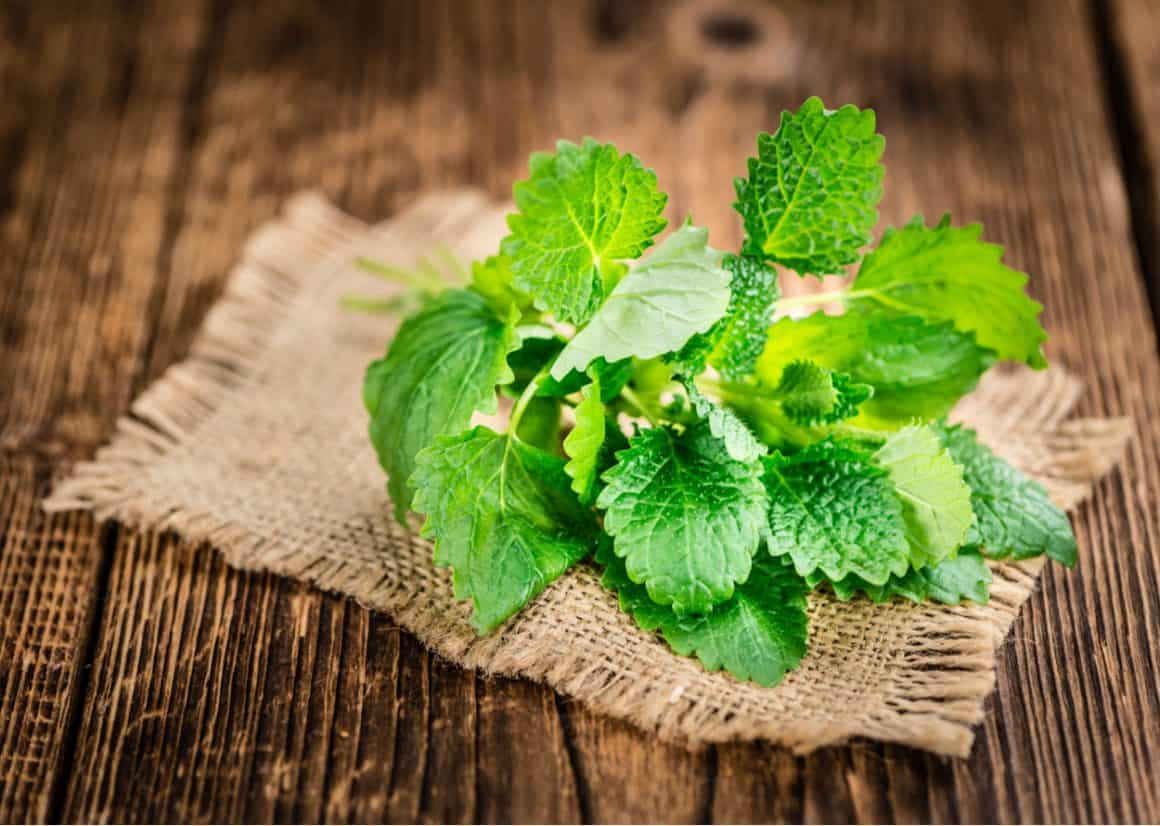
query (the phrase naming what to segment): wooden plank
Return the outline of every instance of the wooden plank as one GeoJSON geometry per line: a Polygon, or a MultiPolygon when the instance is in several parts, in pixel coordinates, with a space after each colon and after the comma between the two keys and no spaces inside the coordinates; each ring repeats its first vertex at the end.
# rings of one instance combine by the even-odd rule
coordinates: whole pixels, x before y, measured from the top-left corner
{"type": "MultiPolygon", "coordinates": [[[[578,818],[573,776],[552,692],[542,687],[476,678],[432,660],[417,644],[352,606],[283,581],[237,574],[199,552],[200,565],[190,567],[191,549],[171,539],[125,536],[114,552],[105,621],[94,655],[94,677],[77,741],[77,764],[64,812],[67,819],[199,819],[471,820],[479,817],[540,819],[546,811],[565,821],[578,818]],[[170,617],[165,640],[138,634],[142,617],[170,617]],[[535,750],[518,748],[505,726],[522,731],[535,750]],[[108,723],[122,718],[155,721],[131,728],[108,723]],[[238,651],[238,628],[256,629],[238,651]],[[509,785],[508,774],[536,778],[523,785],[509,785]]],[[[273,3],[233,7],[213,35],[221,39],[205,86],[210,89],[193,130],[198,136],[176,243],[147,373],[154,376],[184,351],[201,316],[216,295],[244,237],[297,188],[320,185],[359,214],[382,215],[422,190],[463,180],[456,170],[470,142],[404,144],[409,130],[436,135],[452,108],[421,90],[431,66],[439,67],[438,36],[456,10],[449,4],[403,9],[371,39],[361,27],[333,26],[322,4],[303,4],[295,10],[273,3]]],[[[357,10],[365,26],[374,23],[381,6],[369,2],[357,10]]],[[[462,57],[455,71],[470,71],[462,57]]]]}
{"type": "Polygon", "coordinates": [[[114,4],[82,16],[34,3],[23,13],[7,6],[5,114],[22,130],[8,139],[22,150],[4,161],[17,161],[6,173],[1,243],[6,276],[0,289],[0,315],[5,325],[0,354],[5,373],[5,403],[0,412],[0,449],[72,456],[92,450],[110,432],[112,423],[130,402],[150,331],[143,323],[159,286],[155,274],[162,261],[171,196],[171,174],[182,151],[181,114],[202,32],[201,4],[194,3],[176,12],[166,3],[129,9],[114,4]]]}
{"type": "Polygon", "coordinates": [[[1105,65],[1111,102],[1114,110],[1124,168],[1124,176],[1132,207],[1132,224],[1142,268],[1146,276],[1154,322],[1160,314],[1160,138],[1155,128],[1160,111],[1160,8],[1147,0],[1108,0],[1096,5],[1096,20],[1105,51],[1105,65]]]}
{"type": "Polygon", "coordinates": [[[100,580],[100,563],[106,543],[87,516],[73,514],[49,519],[40,511],[39,500],[49,489],[51,466],[35,457],[0,456],[0,821],[46,820],[66,757],[66,736],[77,705],[82,659],[91,629],[95,602],[92,595],[100,580]]]}
{"type": "Polygon", "coordinates": [[[200,39],[200,3],[189,3],[176,15],[154,5],[93,4],[88,15],[69,14],[57,4],[13,2],[0,9],[0,268],[0,512],[0,821],[44,820],[56,811],[57,794],[68,760],[85,656],[97,610],[110,531],[100,531],[86,515],[43,516],[38,507],[61,458],[87,453],[100,442],[131,397],[149,332],[141,323],[157,289],[154,270],[163,241],[169,174],[181,152],[179,129],[185,86],[200,39]]]}
{"type": "Polygon", "coordinates": [[[1124,473],[1109,480],[1079,518],[1085,561],[1075,573],[1050,573],[1005,652],[998,693],[971,760],[951,763],[899,748],[862,743],[801,759],[766,746],[736,746],[688,754],[565,703],[563,715],[548,691],[521,683],[482,681],[437,663],[387,621],[293,584],[227,571],[208,552],[167,539],[121,538],[113,558],[107,607],[64,815],[70,819],[597,820],[904,820],[1156,819],[1157,705],[1155,670],[1158,454],[1155,347],[1129,242],[1127,213],[1085,9],[1043,1],[1010,8],[848,3],[792,5],[770,42],[788,47],[781,76],[733,78],[666,44],[663,7],[567,4],[545,15],[540,4],[421,3],[384,12],[371,3],[343,22],[321,4],[230,7],[210,67],[205,104],[192,129],[196,149],[147,373],[152,376],[182,352],[245,234],[296,187],[316,183],[363,216],[380,215],[422,189],[470,180],[500,195],[520,172],[528,150],[587,133],[618,141],[645,157],[673,193],[672,217],[694,207],[722,247],[737,242],[727,180],[742,168],[756,132],[809,93],[876,106],[889,139],[886,217],[895,222],[921,207],[988,222],[988,236],[1009,241],[1012,261],[1033,271],[1055,336],[1051,352],[1091,381],[1086,413],[1131,413],[1143,426],[1124,473]]]}

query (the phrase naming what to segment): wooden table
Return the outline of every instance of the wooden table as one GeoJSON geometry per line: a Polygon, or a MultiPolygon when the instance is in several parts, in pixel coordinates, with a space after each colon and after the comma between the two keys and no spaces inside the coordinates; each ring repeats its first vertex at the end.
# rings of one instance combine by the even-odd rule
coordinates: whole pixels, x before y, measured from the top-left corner
{"type": "Polygon", "coordinates": [[[778,4],[738,14],[730,3],[563,2],[302,2],[5,0],[0,14],[0,820],[810,820],[1160,820],[1160,377],[1152,319],[1160,291],[1160,6],[1153,0],[922,2],[843,0],[778,4]],[[1139,427],[1123,468],[1104,481],[1075,520],[1083,560],[1072,573],[1050,568],[1002,652],[997,686],[970,760],[949,760],[864,741],[801,758],[758,744],[687,751],[662,744],[528,682],[481,679],[438,661],[388,619],[291,581],[229,571],[210,549],[37,508],[51,481],[102,443],[131,399],[184,353],[246,235],[300,187],[317,187],[361,218],[380,218],[432,188],[474,183],[503,198],[531,151],[564,136],[598,135],[642,155],[671,194],[671,218],[693,211],[722,247],[738,242],[730,188],[760,132],[809,95],[874,107],[888,140],[884,223],[951,209],[959,221],[982,220],[1047,305],[1050,356],[1085,376],[1084,415],[1132,415],[1139,427]]]}

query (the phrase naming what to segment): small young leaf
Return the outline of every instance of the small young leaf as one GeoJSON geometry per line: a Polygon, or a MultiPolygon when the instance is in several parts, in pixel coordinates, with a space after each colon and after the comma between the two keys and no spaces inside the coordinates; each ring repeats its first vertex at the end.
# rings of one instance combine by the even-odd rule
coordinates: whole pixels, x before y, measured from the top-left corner
{"type": "Polygon", "coordinates": [[[402,324],[385,358],[369,364],[363,388],[365,406],[370,414],[370,437],[388,477],[388,487],[398,520],[403,521],[412,497],[407,481],[413,470],[415,454],[432,443],[437,436],[462,431],[469,423],[473,412],[494,413],[497,408],[495,386],[514,380],[505,359],[518,345],[513,316],[506,321],[496,316],[482,297],[468,290],[453,290],[444,293],[402,324]]]}
{"type": "Polygon", "coordinates": [[[875,113],[848,105],[834,111],[826,110],[820,98],[808,99],[796,113],[783,112],[777,133],[758,136],[758,157],[749,159],[748,178],[735,181],[737,200],[735,207],[743,217],[747,238],[745,251],[795,270],[800,274],[836,274],[858,258],[859,250],[871,240],[870,232],[877,221],[884,169],[880,161],[885,140],[875,132],[875,113]]]}
{"type": "Polygon", "coordinates": [[[693,408],[697,415],[708,423],[712,435],[720,440],[730,458],[742,462],[752,462],[767,452],[766,448],[753,434],[743,421],[731,410],[705,397],[691,380],[684,380],[683,383],[693,408]]]}
{"type": "Polygon", "coordinates": [[[805,653],[808,628],[806,605],[807,586],[790,565],[767,556],[755,558],[752,572],[745,584],[738,586],[732,598],[718,605],[711,614],[679,616],[670,609],[653,602],[644,587],[635,583],[628,577],[624,564],[606,544],[597,551],[597,561],[605,566],[601,583],[617,593],[621,608],[632,616],[644,630],[658,630],[677,654],[697,656],[708,671],[724,670],[741,680],[749,680],[767,687],[775,685],[799,664],[805,653]]]}
{"type": "Polygon", "coordinates": [[[559,381],[571,370],[583,371],[598,356],[613,362],[632,356],[643,359],[653,358],[681,347],[693,334],[707,330],[724,313],[729,301],[729,274],[719,266],[721,254],[707,245],[708,230],[687,224],[665,238],[649,257],[632,269],[616,287],[587,326],[580,330],[564,349],[552,368],[551,375],[559,381]]]}
{"type": "Polygon", "coordinates": [[[494,255],[482,261],[473,262],[471,269],[471,289],[483,297],[498,315],[507,316],[513,307],[522,312],[532,309],[531,297],[515,288],[509,259],[502,255],[494,255]]]}
{"type": "Polygon", "coordinates": [[[733,594],[735,585],[748,579],[754,553],[765,530],[767,499],[760,481],[760,465],[732,461],[704,425],[680,433],[662,426],[644,430],[631,439],[629,449],[618,455],[618,463],[602,476],[607,484],[596,503],[605,512],[604,529],[615,538],[614,552],[626,560],[627,572],[634,582],[644,583],[652,600],[681,612],[706,612],[733,594]]]}
{"type": "Polygon", "coordinates": [[[903,575],[909,566],[909,553],[901,507],[887,473],[874,465],[869,454],[826,440],[788,458],[776,453],[766,458],[764,481],[769,494],[770,551],[774,556],[789,555],[800,575],[807,577],[817,572],[834,582],[854,573],[869,583],[882,584],[892,575],[903,575]]]}
{"type": "Polygon", "coordinates": [[[957,329],[973,333],[981,346],[995,350],[1000,358],[1022,361],[1037,369],[1048,366],[1041,347],[1047,336],[1037,318],[1043,307],[1024,292],[1029,276],[1002,264],[1003,247],[981,241],[982,226],[978,224],[957,228],[949,226],[949,214],[936,227],[927,227],[919,216],[901,229],[886,231],[879,246],[866,257],[849,292],[849,304],[856,309],[880,307],[933,321],[952,320],[957,329]]]}
{"type": "Polygon", "coordinates": [[[860,405],[872,396],[873,388],[868,385],[853,383],[847,375],[823,368],[811,362],[799,360],[788,364],[771,396],[781,402],[785,414],[796,423],[807,426],[822,423],[833,423],[856,416],[860,405]]]}
{"type": "Polygon", "coordinates": [[[565,470],[572,480],[571,487],[583,504],[592,504],[596,498],[598,464],[605,439],[606,420],[602,398],[600,374],[593,372],[591,383],[584,388],[582,401],[575,408],[575,425],[564,441],[563,447],[570,460],[565,466],[565,470]]]}
{"type": "Polygon", "coordinates": [[[888,471],[902,505],[912,568],[935,565],[952,555],[965,542],[974,517],[971,505],[971,491],[964,479],[963,467],[955,462],[931,428],[910,426],[895,432],[875,454],[876,463],[888,471]]]}
{"type": "Polygon", "coordinates": [[[658,191],[655,173],[644,168],[636,157],[588,138],[580,146],[560,140],[555,153],[535,153],[529,161],[530,177],[516,184],[513,191],[518,211],[507,218],[511,234],[502,242],[502,252],[510,258],[515,286],[533,296],[538,307],[549,310],[561,321],[582,325],[590,319],[605,298],[605,273],[616,261],[637,258],[667,224],[662,214],[668,197],[658,191]]]}
{"type": "Polygon", "coordinates": [[[440,437],[433,446],[420,452],[411,482],[416,491],[413,509],[427,515],[422,534],[435,540],[435,564],[453,567],[456,598],[473,600],[472,626],[480,633],[490,633],[595,547],[596,527],[589,510],[583,507],[571,491],[562,459],[481,426],[459,434],[440,437]]]}
{"type": "Polygon", "coordinates": [[[1036,481],[1027,477],[978,441],[975,432],[965,427],[940,425],[938,431],[952,458],[964,467],[964,478],[971,491],[971,502],[975,518],[966,540],[969,545],[980,547],[991,558],[1027,559],[1045,553],[1052,559],[1069,567],[1075,564],[1077,553],[1076,539],[1066,514],[1052,502],[1046,490],[1036,481]]]}

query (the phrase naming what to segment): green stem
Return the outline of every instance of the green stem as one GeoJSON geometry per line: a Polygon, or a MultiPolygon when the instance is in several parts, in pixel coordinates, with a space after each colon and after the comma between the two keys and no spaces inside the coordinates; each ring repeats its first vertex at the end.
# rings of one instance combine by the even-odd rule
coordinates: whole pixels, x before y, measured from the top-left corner
{"type": "Polygon", "coordinates": [[[639,414],[649,421],[651,425],[655,427],[659,424],[657,419],[630,387],[626,385],[621,391],[620,396],[630,403],[635,408],[639,414]]]}
{"type": "Polygon", "coordinates": [[[365,257],[360,257],[355,260],[355,265],[366,272],[391,282],[401,282],[422,290],[430,292],[439,292],[448,286],[444,278],[432,277],[421,271],[413,271],[407,270],[365,257]]]}
{"type": "Polygon", "coordinates": [[[527,385],[513,408],[508,427],[508,433],[516,438],[518,425],[526,409],[543,379],[548,375],[548,368],[544,368],[527,385]]]}

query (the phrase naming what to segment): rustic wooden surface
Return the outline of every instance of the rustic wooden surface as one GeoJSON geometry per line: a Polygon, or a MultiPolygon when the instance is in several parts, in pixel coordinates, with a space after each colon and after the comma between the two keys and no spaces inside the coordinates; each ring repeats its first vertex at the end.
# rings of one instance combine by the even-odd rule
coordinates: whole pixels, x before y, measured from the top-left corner
{"type": "Polygon", "coordinates": [[[6,0],[0,17],[0,820],[655,821],[1160,821],[1160,370],[1151,315],[1160,263],[1160,6],[1148,0],[994,2],[782,2],[744,13],[759,30],[736,23],[735,2],[414,2],[64,2],[6,0]],[[1085,376],[1084,415],[1133,415],[1139,430],[1122,469],[1103,482],[1076,519],[1083,561],[1072,573],[1051,569],[1016,625],[972,757],[960,762],[866,741],[800,758],[761,744],[686,751],[662,744],[528,682],[481,679],[439,662],[386,618],[292,582],[229,571],[208,548],[38,510],[37,500],[73,461],[90,455],[134,395],[183,354],[246,235],[299,187],[318,187],[361,218],[381,218],[431,188],[473,183],[503,197],[531,151],[561,136],[599,135],[642,155],[672,194],[672,218],[694,209],[722,247],[738,241],[729,188],[760,131],[809,94],[875,107],[888,140],[885,221],[896,223],[918,210],[983,221],[1047,305],[1051,356],[1085,376]]]}

